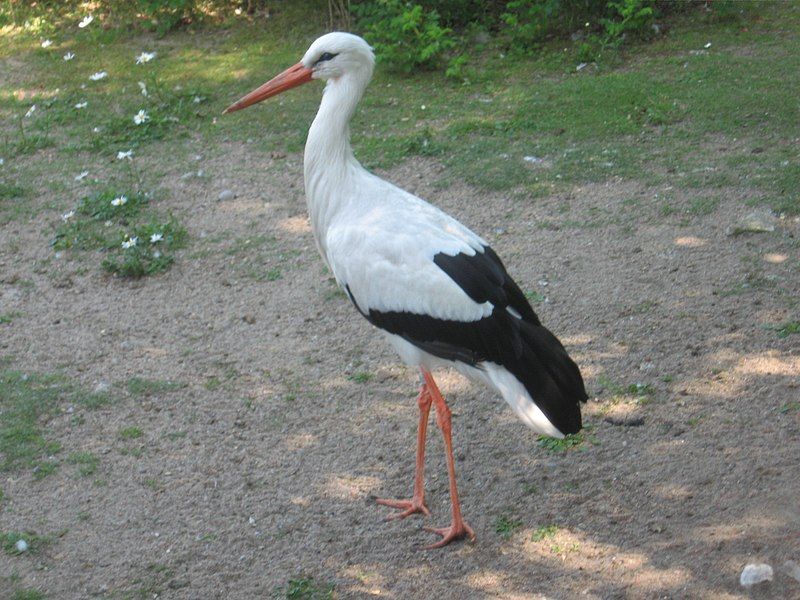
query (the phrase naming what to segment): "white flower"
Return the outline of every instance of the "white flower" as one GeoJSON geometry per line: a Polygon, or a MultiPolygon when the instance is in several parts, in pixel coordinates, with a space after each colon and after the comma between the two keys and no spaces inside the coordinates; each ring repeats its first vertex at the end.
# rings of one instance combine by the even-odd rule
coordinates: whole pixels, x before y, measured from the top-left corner
{"type": "Polygon", "coordinates": [[[35,111],[36,110],[36,106],[35,104],[31,106],[27,112],[26,111],[25,118],[26,118],[30,117],[35,111]]]}
{"type": "Polygon", "coordinates": [[[53,43],[52,40],[46,39],[41,42],[41,46],[42,48],[46,48],[50,47],[53,43]]]}
{"type": "Polygon", "coordinates": [[[134,122],[137,126],[150,120],[150,118],[144,109],[141,109],[133,118],[134,122]]]}
{"type": "Polygon", "coordinates": [[[67,222],[74,217],[75,213],[74,209],[69,211],[61,215],[62,221],[67,222]]]}
{"type": "Polygon", "coordinates": [[[138,241],[138,237],[134,236],[133,237],[129,237],[129,238],[122,242],[122,248],[127,249],[131,248],[137,245],[138,241]]]}
{"type": "Polygon", "coordinates": [[[122,195],[120,196],[115,198],[111,201],[111,205],[116,207],[121,206],[122,206],[127,203],[128,200],[126,196],[122,195]]]}
{"type": "Polygon", "coordinates": [[[150,236],[150,242],[154,244],[163,240],[163,234],[161,233],[155,233],[150,236]]]}
{"type": "Polygon", "coordinates": [[[98,127],[93,127],[92,132],[94,133],[98,133],[100,132],[100,128],[98,127]]]}
{"type": "Polygon", "coordinates": [[[193,99],[193,103],[198,104],[202,102],[204,98],[203,98],[199,96],[194,96],[193,99]]]}
{"type": "Polygon", "coordinates": [[[75,181],[80,181],[89,175],[89,172],[87,171],[83,171],[78,175],[74,177],[75,181]]]}
{"type": "Polygon", "coordinates": [[[74,106],[75,109],[80,109],[85,108],[88,104],[87,100],[82,102],[76,103],[74,106]]]}
{"type": "Polygon", "coordinates": [[[138,84],[139,87],[143,96],[147,97],[148,93],[145,82],[139,81],[138,84]]]}
{"type": "Polygon", "coordinates": [[[118,151],[117,156],[117,160],[130,159],[132,159],[133,153],[133,151],[134,150],[130,149],[126,151],[118,151]]]}
{"type": "Polygon", "coordinates": [[[75,55],[73,52],[69,51],[67,53],[63,55],[63,60],[65,61],[69,61],[73,59],[74,59],[75,55]]]}
{"type": "Polygon", "coordinates": [[[88,26],[93,20],[93,16],[91,14],[86,16],[79,22],[78,27],[80,28],[84,28],[88,26]]]}
{"type": "Polygon", "coordinates": [[[4,163],[4,159],[2,158],[0,158],[0,165],[1,167],[4,163]]]}
{"type": "Polygon", "coordinates": [[[154,52],[150,53],[146,52],[142,52],[139,56],[136,57],[136,64],[142,64],[146,63],[150,61],[156,57],[156,53],[154,52]]]}
{"type": "Polygon", "coordinates": [[[107,77],[107,72],[105,71],[101,71],[93,74],[88,78],[93,81],[98,81],[103,79],[107,77]]]}

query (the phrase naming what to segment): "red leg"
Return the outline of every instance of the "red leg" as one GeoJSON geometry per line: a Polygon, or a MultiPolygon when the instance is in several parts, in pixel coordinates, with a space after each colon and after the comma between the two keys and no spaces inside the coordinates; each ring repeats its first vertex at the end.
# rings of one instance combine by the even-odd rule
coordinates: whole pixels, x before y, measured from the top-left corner
{"type": "Polygon", "coordinates": [[[436,413],[437,424],[442,431],[447,455],[447,463],[452,511],[452,521],[451,526],[443,528],[424,528],[428,531],[441,535],[443,539],[436,543],[426,547],[426,549],[440,548],[452,541],[466,537],[472,541],[476,539],[473,531],[463,519],[461,513],[456,484],[455,471],[451,434],[451,412],[429,372],[423,370],[423,375],[429,390],[436,413]]]}
{"type": "Polygon", "coordinates": [[[424,460],[427,424],[432,399],[427,382],[422,385],[417,401],[420,413],[418,427],[416,461],[413,495],[411,500],[376,499],[378,504],[400,509],[400,512],[389,515],[385,520],[402,519],[416,513],[423,513],[430,516],[430,512],[424,503],[424,460]]]}

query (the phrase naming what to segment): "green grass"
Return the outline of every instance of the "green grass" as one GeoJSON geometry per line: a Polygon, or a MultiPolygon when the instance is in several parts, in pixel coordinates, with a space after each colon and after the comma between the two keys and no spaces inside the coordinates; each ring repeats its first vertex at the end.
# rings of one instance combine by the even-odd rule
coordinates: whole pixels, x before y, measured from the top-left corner
{"type": "Polygon", "coordinates": [[[334,584],[330,583],[318,583],[312,578],[303,576],[302,577],[290,579],[286,585],[275,589],[272,595],[273,598],[284,598],[287,600],[332,600],[334,597],[334,584]]]}
{"type": "Polygon", "coordinates": [[[80,477],[87,477],[92,475],[96,472],[99,462],[99,458],[90,452],[74,452],[69,455],[66,461],[69,464],[77,466],[77,472],[80,477]]]}
{"type": "Polygon", "coordinates": [[[136,426],[129,426],[119,430],[118,435],[119,439],[124,441],[128,441],[138,439],[143,436],[143,430],[136,426]]]}
{"type": "MultiPolygon", "coordinates": [[[[800,6],[777,2],[744,16],[742,22],[711,22],[698,16],[678,21],[665,36],[648,45],[634,45],[578,72],[579,44],[556,42],[543,45],[535,55],[501,55],[493,43],[470,55],[467,81],[448,80],[441,73],[421,72],[399,77],[380,68],[351,126],[356,154],[369,167],[389,167],[414,156],[434,157],[446,166],[436,185],[462,180],[478,187],[497,190],[517,188],[527,200],[593,182],[619,178],[698,191],[684,206],[673,202],[655,208],[660,219],[678,213],[690,220],[712,214],[730,186],[742,187],[777,211],[800,215],[800,167],[792,141],[800,135],[800,111],[793,91],[800,86],[800,6]],[[547,167],[524,161],[525,155],[543,158],[547,167]]],[[[0,184],[0,221],[19,215],[23,183],[45,177],[44,186],[56,191],[71,187],[74,172],[107,169],[119,150],[133,149],[140,176],[151,190],[165,173],[164,155],[171,165],[184,164],[201,146],[208,155],[220,154],[219,143],[252,140],[251,152],[299,152],[321,94],[321,85],[308,85],[258,107],[223,117],[219,113],[227,104],[299,59],[309,42],[325,28],[320,17],[304,5],[282,10],[267,22],[229,24],[223,33],[178,31],[158,40],[134,31],[90,27],[82,31],[52,28],[53,48],[40,49],[41,31],[14,29],[0,40],[0,61],[12,56],[26,65],[0,95],[0,156],[7,158],[0,184]],[[158,50],[155,61],[135,66],[134,57],[144,49],[158,50]],[[134,124],[133,115],[144,108],[151,118],[143,125],[134,124]],[[87,74],[106,69],[108,78],[92,83],[87,74]],[[56,162],[41,159],[45,147],[57,157],[56,162]],[[34,102],[38,110],[26,120],[22,116],[34,102]],[[67,63],[60,56],[69,49],[77,56],[67,63]],[[34,90],[23,101],[15,89],[34,90]],[[148,97],[141,95],[139,82],[146,84],[148,97]],[[89,106],[78,111],[74,105],[85,100],[89,106]]],[[[150,269],[118,258],[105,266],[113,272],[137,277],[150,269]]],[[[271,266],[258,275],[270,281],[286,273],[271,266]]],[[[116,184],[125,181],[123,165],[111,165],[116,184]]],[[[61,214],[70,208],[62,193],[55,201],[61,214]]]]}
{"type": "Polygon", "coordinates": [[[531,304],[536,304],[544,302],[546,299],[545,295],[537,291],[525,291],[524,294],[531,304]]]}
{"type": "Polygon", "coordinates": [[[25,589],[17,588],[11,592],[11,595],[9,596],[9,600],[45,600],[48,596],[42,592],[38,590],[32,589],[25,589]]]}
{"type": "Polygon", "coordinates": [[[11,312],[0,314],[0,324],[10,324],[16,318],[23,314],[18,311],[11,311],[11,312]]]}
{"type": "Polygon", "coordinates": [[[552,453],[561,453],[571,449],[580,447],[585,442],[585,437],[583,433],[579,432],[574,434],[567,434],[563,439],[554,438],[549,436],[541,435],[538,438],[538,442],[541,447],[552,453]]]}
{"type": "Polygon", "coordinates": [[[496,533],[506,540],[510,539],[516,530],[522,527],[523,523],[521,520],[515,519],[505,515],[500,515],[494,522],[494,529],[496,533]]]}
{"type": "Polygon", "coordinates": [[[41,549],[52,541],[51,536],[43,536],[30,532],[8,532],[4,533],[0,533],[0,546],[5,553],[9,555],[16,556],[29,553],[34,554],[38,553],[41,549]],[[17,542],[22,539],[27,543],[28,547],[24,552],[20,552],[16,547],[17,542]]]}
{"type": "Polygon", "coordinates": [[[604,393],[608,394],[608,401],[613,404],[626,401],[632,401],[638,404],[647,404],[654,399],[656,392],[655,387],[651,384],[638,382],[630,384],[626,386],[618,383],[612,380],[606,375],[600,375],[598,378],[598,385],[602,387],[604,393]]]}
{"type": "Polygon", "coordinates": [[[532,541],[537,542],[550,538],[554,537],[558,532],[559,528],[555,525],[549,525],[538,528],[534,531],[531,537],[532,541]]]}
{"type": "Polygon", "coordinates": [[[368,382],[373,379],[373,375],[368,372],[358,372],[347,376],[347,379],[356,383],[363,384],[368,382]]]}
{"type": "Polygon", "coordinates": [[[52,244],[55,250],[74,250],[87,251],[100,249],[104,251],[102,265],[107,271],[125,277],[135,278],[158,273],[167,269],[174,261],[173,252],[185,246],[187,234],[186,230],[173,215],[164,216],[152,208],[148,196],[141,193],[127,193],[119,189],[107,189],[84,197],[74,210],[63,214],[52,244]]]}
{"type": "Polygon", "coordinates": [[[45,425],[48,419],[56,415],[63,408],[72,405],[89,409],[95,409],[110,402],[110,396],[86,391],[59,375],[28,374],[17,371],[0,371],[0,472],[13,472],[30,468],[35,477],[42,478],[54,472],[59,464],[55,457],[61,450],[61,444],[47,435],[45,425]]]}
{"type": "Polygon", "coordinates": [[[768,326],[769,329],[775,330],[778,338],[786,338],[791,335],[796,334],[800,334],[800,321],[791,321],[781,324],[768,326]]]}

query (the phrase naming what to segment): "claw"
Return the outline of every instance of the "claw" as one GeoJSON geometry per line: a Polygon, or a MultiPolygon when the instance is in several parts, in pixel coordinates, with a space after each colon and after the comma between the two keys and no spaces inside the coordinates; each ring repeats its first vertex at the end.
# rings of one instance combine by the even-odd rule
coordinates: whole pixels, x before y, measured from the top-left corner
{"type": "Polygon", "coordinates": [[[469,542],[474,542],[476,538],[475,534],[469,525],[462,521],[459,523],[454,523],[449,527],[442,528],[424,527],[424,530],[442,536],[443,540],[427,546],[424,549],[428,550],[440,548],[450,543],[450,542],[464,538],[469,538],[469,542]]]}
{"type": "Polygon", "coordinates": [[[417,513],[422,513],[427,516],[430,516],[430,511],[425,505],[423,501],[412,498],[411,500],[376,499],[376,503],[394,508],[401,509],[401,512],[388,515],[385,519],[387,521],[402,519],[417,513]]]}

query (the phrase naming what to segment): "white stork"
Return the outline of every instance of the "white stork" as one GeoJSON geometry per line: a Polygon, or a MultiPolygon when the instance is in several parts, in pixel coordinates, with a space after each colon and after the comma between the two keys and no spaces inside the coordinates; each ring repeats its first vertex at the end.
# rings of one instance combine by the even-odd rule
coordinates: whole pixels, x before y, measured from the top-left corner
{"type": "Polygon", "coordinates": [[[499,393],[523,422],[538,433],[560,438],[581,429],[580,403],[587,399],[580,371],[557,338],[544,327],[496,254],[484,240],[441,210],[367,171],[354,157],[349,140],[349,123],[374,70],[374,55],[369,45],[356,35],[334,31],[315,40],[299,62],[227,108],[224,113],[236,111],[318,78],[327,82],[317,115],[310,127],[304,153],[305,188],[312,229],[320,254],[360,314],[380,330],[406,364],[420,368],[423,380],[417,401],[420,410],[414,488],[411,500],[377,500],[381,504],[401,510],[387,518],[404,518],[415,513],[430,514],[424,502],[423,475],[426,425],[431,404],[435,407],[437,424],[442,431],[446,450],[452,513],[451,526],[439,529],[425,528],[443,537],[427,548],[441,547],[454,540],[476,535],[462,517],[457,492],[451,436],[451,413],[430,371],[447,365],[499,393]]]}

